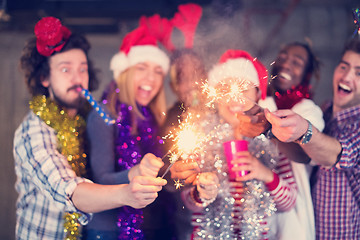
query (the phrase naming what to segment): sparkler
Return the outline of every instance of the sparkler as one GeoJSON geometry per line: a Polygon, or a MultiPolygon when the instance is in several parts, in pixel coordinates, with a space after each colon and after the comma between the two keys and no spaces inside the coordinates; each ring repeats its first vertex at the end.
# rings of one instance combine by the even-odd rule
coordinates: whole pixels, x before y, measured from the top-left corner
{"type": "Polygon", "coordinates": [[[226,79],[219,82],[217,86],[210,86],[207,82],[203,83],[202,88],[202,92],[205,93],[209,101],[205,105],[209,107],[215,107],[212,105],[216,102],[222,101],[227,103],[232,102],[237,102],[240,104],[244,105],[249,102],[260,107],[258,103],[251,99],[247,97],[244,93],[245,91],[256,87],[253,83],[245,79],[226,79]]]}
{"type": "Polygon", "coordinates": [[[162,158],[161,160],[164,160],[165,157],[169,155],[170,155],[169,162],[170,160],[170,164],[165,171],[161,177],[162,178],[164,178],[167,173],[168,173],[170,169],[177,160],[179,158],[178,155],[172,152],[173,151],[175,150],[175,146],[173,146],[162,158]]]}
{"type": "Polygon", "coordinates": [[[185,185],[180,181],[182,180],[174,180],[175,188],[178,189],[182,187],[183,186],[185,185]]]}
{"type": "MultiPolygon", "coordinates": [[[[187,114],[187,115],[184,121],[180,122],[179,128],[169,133],[166,138],[172,139],[175,143],[171,149],[164,155],[162,159],[170,155],[170,164],[161,177],[162,179],[167,174],[172,166],[179,158],[188,159],[194,158],[194,152],[200,148],[202,143],[206,142],[209,137],[214,137],[214,133],[216,135],[217,128],[215,127],[207,136],[197,130],[198,126],[194,123],[200,118],[200,114],[195,114],[191,112],[187,114]]],[[[213,107],[213,103],[217,102],[220,100],[227,102],[234,101],[244,105],[248,101],[255,105],[260,106],[253,100],[252,100],[243,94],[248,89],[255,87],[252,83],[246,80],[236,79],[226,79],[226,81],[220,82],[220,86],[216,88],[205,82],[202,87],[202,92],[205,93],[209,101],[206,105],[208,107],[213,107]]]]}
{"type": "Polygon", "coordinates": [[[205,93],[209,101],[205,106],[212,107],[212,103],[218,102],[221,100],[226,103],[233,102],[238,102],[245,105],[244,95],[244,91],[256,87],[250,81],[243,79],[226,79],[219,82],[216,87],[209,85],[206,81],[202,86],[202,92],[205,93]]]}
{"type": "Polygon", "coordinates": [[[187,159],[193,159],[192,153],[201,146],[201,143],[207,139],[198,131],[196,131],[196,126],[193,121],[200,116],[189,112],[184,121],[180,123],[179,127],[175,130],[170,132],[165,138],[173,139],[175,143],[171,149],[164,155],[162,159],[170,155],[170,164],[165,171],[161,177],[162,179],[166,175],[175,162],[180,158],[187,159]]]}

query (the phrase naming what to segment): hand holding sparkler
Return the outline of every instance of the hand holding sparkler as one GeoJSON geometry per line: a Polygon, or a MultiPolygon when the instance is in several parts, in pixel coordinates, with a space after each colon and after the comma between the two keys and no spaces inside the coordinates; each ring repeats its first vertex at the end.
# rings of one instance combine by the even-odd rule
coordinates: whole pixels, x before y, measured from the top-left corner
{"type": "Polygon", "coordinates": [[[272,125],[272,132],[275,137],[282,142],[291,142],[295,141],[301,137],[307,130],[309,126],[309,122],[298,114],[289,109],[278,110],[274,112],[270,112],[269,110],[265,109],[265,115],[267,119],[272,125]]]}
{"type": "Polygon", "coordinates": [[[174,146],[161,158],[162,162],[167,156],[169,156],[169,160],[170,164],[166,169],[162,175],[161,178],[164,178],[167,173],[168,173],[170,169],[177,160],[178,160],[179,156],[175,153],[173,151],[175,150],[175,146],[174,146]]]}
{"type": "MultiPolygon", "coordinates": [[[[266,120],[263,109],[256,101],[252,99],[247,96],[247,91],[248,91],[256,87],[253,83],[244,79],[233,79],[225,79],[224,81],[220,81],[216,86],[211,86],[205,83],[203,86],[203,91],[207,96],[209,100],[207,105],[211,106],[216,102],[222,102],[226,104],[229,103],[234,103],[244,111],[237,113],[237,121],[233,122],[237,125],[234,132],[236,138],[241,138],[241,136],[254,137],[259,135],[267,130],[270,126],[269,122],[266,120]]],[[[219,109],[220,112],[223,109],[219,109]]]]}
{"type": "Polygon", "coordinates": [[[173,179],[177,179],[184,180],[182,181],[186,184],[192,184],[196,179],[199,172],[200,174],[200,169],[197,163],[195,162],[188,162],[182,161],[178,161],[176,162],[175,162],[170,170],[171,172],[171,176],[173,179]]]}
{"type": "Polygon", "coordinates": [[[234,134],[237,139],[241,139],[241,136],[252,137],[250,138],[255,137],[265,132],[269,129],[271,125],[270,124],[267,120],[265,116],[264,109],[258,106],[259,105],[255,105],[249,110],[244,112],[243,114],[239,113],[237,114],[237,118],[239,122],[237,126],[234,130],[234,134]]]}
{"type": "Polygon", "coordinates": [[[146,176],[155,177],[157,176],[159,171],[164,164],[162,160],[154,155],[150,153],[147,153],[141,160],[139,164],[136,165],[131,168],[128,174],[130,182],[135,176],[146,176]]]}
{"type": "MultiPolygon", "coordinates": [[[[201,144],[206,141],[212,134],[204,135],[199,132],[195,123],[197,119],[197,114],[188,113],[186,120],[181,122],[177,131],[171,132],[167,135],[174,139],[175,144],[172,149],[168,151],[163,158],[170,155],[170,164],[162,176],[163,178],[179,158],[186,159],[190,157],[194,157],[192,154],[201,147],[201,144]]],[[[251,106],[256,106],[260,109],[259,105],[252,100],[246,97],[243,93],[247,90],[255,87],[252,83],[246,80],[238,80],[240,79],[232,80],[231,79],[220,83],[220,88],[215,88],[205,83],[203,86],[203,91],[207,96],[209,100],[207,107],[213,107],[213,103],[217,102],[221,99],[226,102],[235,101],[242,103],[247,106],[249,106],[249,101],[252,105],[251,106]]]]}

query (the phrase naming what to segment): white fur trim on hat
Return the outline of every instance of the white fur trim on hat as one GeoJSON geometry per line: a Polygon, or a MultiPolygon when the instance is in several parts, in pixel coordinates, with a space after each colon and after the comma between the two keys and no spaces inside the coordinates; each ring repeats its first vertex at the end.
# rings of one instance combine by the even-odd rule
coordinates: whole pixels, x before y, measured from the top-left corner
{"type": "Polygon", "coordinates": [[[250,60],[243,58],[239,58],[235,59],[230,59],[225,62],[215,65],[209,73],[208,81],[209,85],[215,86],[218,83],[228,78],[235,78],[247,80],[251,81],[255,86],[259,86],[259,79],[258,74],[253,64],[250,60]]]}
{"type": "Polygon", "coordinates": [[[130,67],[142,62],[150,61],[159,64],[162,68],[165,74],[168,72],[170,63],[169,57],[161,50],[159,48],[152,45],[139,45],[131,47],[131,48],[127,56],[122,52],[115,54],[112,59],[110,63],[110,68],[113,72],[114,79],[116,79],[120,73],[130,67]]]}
{"type": "Polygon", "coordinates": [[[122,72],[129,67],[128,59],[124,52],[117,52],[112,58],[110,62],[110,70],[114,71],[113,72],[113,78],[116,79],[120,74],[122,72]]]}

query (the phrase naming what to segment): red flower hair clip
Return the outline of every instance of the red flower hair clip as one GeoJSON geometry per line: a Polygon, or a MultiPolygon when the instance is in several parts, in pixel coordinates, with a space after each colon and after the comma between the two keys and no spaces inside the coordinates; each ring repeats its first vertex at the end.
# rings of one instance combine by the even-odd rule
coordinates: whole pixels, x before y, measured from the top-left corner
{"type": "Polygon", "coordinates": [[[54,17],[44,17],[35,25],[34,32],[37,38],[36,42],[36,46],[39,53],[45,57],[49,57],[54,51],[58,52],[62,49],[66,42],[70,38],[71,32],[69,29],[62,25],[60,20],[54,17]]]}

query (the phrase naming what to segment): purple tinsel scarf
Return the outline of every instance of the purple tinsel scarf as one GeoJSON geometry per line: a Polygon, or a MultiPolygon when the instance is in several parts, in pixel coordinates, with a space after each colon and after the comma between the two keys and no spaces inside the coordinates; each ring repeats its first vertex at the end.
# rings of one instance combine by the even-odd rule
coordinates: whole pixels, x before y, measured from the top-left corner
{"type": "MultiPolygon", "coordinates": [[[[161,148],[162,140],[158,135],[158,127],[156,121],[149,108],[138,106],[139,109],[145,118],[143,119],[137,119],[137,130],[138,134],[135,136],[131,134],[131,115],[132,107],[118,102],[117,105],[118,118],[116,122],[117,130],[115,143],[116,151],[116,167],[118,171],[129,169],[140,162],[145,153],[152,153],[159,157],[162,155],[161,148]]],[[[143,214],[141,209],[135,209],[127,206],[120,208],[119,212],[118,225],[120,229],[119,239],[143,239],[143,233],[141,229],[141,225],[143,222],[143,214]]]]}
{"type": "MultiPolygon", "coordinates": [[[[116,125],[115,151],[116,161],[116,171],[120,171],[129,169],[139,163],[144,155],[147,153],[152,153],[160,158],[163,154],[162,148],[163,140],[158,134],[159,129],[155,119],[150,109],[146,107],[137,106],[140,111],[143,115],[145,119],[137,119],[137,135],[131,135],[131,129],[132,116],[131,113],[134,107],[118,102],[117,100],[116,107],[117,114],[116,125]]],[[[143,232],[141,228],[143,221],[143,213],[141,209],[136,209],[126,206],[119,209],[118,222],[117,224],[119,228],[120,232],[118,239],[135,239],[139,240],[144,238],[143,232]]]]}

